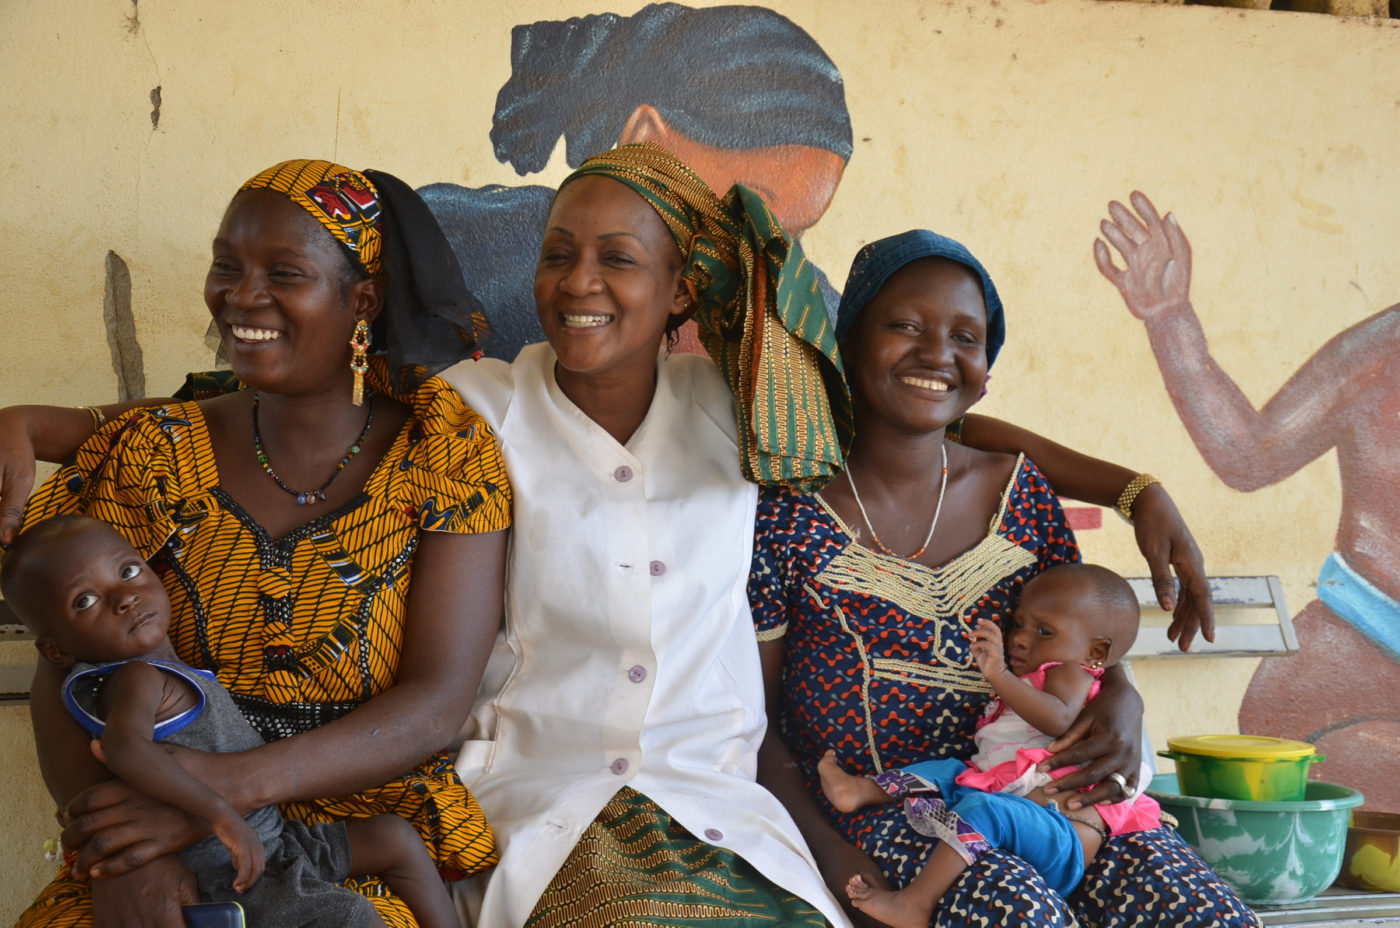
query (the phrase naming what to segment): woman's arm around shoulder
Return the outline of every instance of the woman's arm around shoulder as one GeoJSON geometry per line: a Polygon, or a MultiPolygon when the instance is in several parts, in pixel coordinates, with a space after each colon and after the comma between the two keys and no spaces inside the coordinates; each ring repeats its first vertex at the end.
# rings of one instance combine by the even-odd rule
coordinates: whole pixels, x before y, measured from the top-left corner
{"type": "Polygon", "coordinates": [[[99,407],[18,406],[0,408],[0,545],[12,542],[22,523],[24,507],[34,485],[36,461],[59,463],[69,458],[102,424],[133,408],[164,403],[162,399],[131,401],[99,407]]]}
{"type": "MultiPolygon", "coordinates": [[[[1214,641],[1214,619],[1208,578],[1199,546],[1172,498],[1158,481],[1138,492],[1130,507],[1136,540],[1147,563],[1160,608],[1174,614],[1168,633],[1183,651],[1188,650],[1198,630],[1208,641],[1214,641]]],[[[977,415],[966,416],[961,431],[961,440],[973,447],[996,451],[1020,452],[1034,461],[1059,495],[1104,507],[1116,508],[1124,492],[1139,474],[1119,465],[1088,456],[1009,423],[977,415]]]]}

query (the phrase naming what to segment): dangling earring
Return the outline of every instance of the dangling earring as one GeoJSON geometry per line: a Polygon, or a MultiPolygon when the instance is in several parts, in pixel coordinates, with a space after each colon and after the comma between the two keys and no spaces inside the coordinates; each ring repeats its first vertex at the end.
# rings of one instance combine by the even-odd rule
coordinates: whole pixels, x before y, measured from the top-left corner
{"type": "Polygon", "coordinates": [[[350,364],[350,368],[353,374],[352,403],[357,406],[363,405],[363,387],[364,375],[368,369],[367,353],[371,343],[371,334],[367,323],[363,320],[358,320],[349,343],[352,348],[352,358],[350,364]]]}
{"type": "Polygon", "coordinates": [[[979,400],[987,395],[988,391],[988,385],[991,378],[991,374],[985,375],[984,384],[979,395],[979,400]]]}

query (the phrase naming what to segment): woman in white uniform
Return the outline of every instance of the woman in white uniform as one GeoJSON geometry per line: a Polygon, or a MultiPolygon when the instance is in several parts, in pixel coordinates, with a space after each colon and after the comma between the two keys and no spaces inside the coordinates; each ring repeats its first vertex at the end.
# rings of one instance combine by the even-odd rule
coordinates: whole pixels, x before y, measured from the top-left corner
{"type": "MultiPolygon", "coordinates": [[[[760,664],[746,593],[757,492],[739,465],[734,395],[717,366],[700,357],[657,357],[662,338],[698,309],[710,322],[722,303],[761,321],[772,294],[810,271],[754,196],[733,194],[722,204],[688,169],[656,146],[638,144],[599,155],[564,182],[551,210],[534,288],[547,343],[526,347],[512,365],[489,360],[463,362],[443,375],[497,430],[515,490],[514,532],[507,581],[505,626],[473,713],[474,728],[457,761],[497,833],[501,860],[485,888],[478,925],[612,924],[625,913],[636,923],[740,925],[765,918],[784,925],[846,923],[784,807],[755,781],[757,750],[765,729],[760,664]]],[[[794,458],[748,447],[741,454],[756,474],[798,483],[838,452],[828,413],[822,442],[805,431],[794,458]]],[[[788,356],[805,353],[805,364],[782,366],[816,397],[825,372],[839,375],[828,331],[829,358],[789,335],[788,356]]]]}

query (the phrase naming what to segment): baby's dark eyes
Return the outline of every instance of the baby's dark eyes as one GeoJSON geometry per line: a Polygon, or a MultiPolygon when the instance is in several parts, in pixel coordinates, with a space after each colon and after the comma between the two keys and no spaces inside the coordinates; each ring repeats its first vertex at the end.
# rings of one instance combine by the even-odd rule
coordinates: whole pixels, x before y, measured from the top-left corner
{"type": "Polygon", "coordinates": [[[123,566],[120,577],[124,580],[130,580],[140,575],[141,571],[141,565],[134,563],[123,566]]]}
{"type": "Polygon", "coordinates": [[[73,606],[75,611],[82,611],[95,605],[97,601],[97,597],[93,594],[89,593],[79,594],[74,601],[73,606]]]}

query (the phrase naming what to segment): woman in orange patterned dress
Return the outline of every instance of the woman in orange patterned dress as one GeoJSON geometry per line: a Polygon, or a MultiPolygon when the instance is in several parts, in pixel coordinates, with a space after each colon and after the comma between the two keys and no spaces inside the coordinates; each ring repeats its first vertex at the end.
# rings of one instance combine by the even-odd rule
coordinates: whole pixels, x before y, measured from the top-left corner
{"type": "MultiPolygon", "coordinates": [[[[299,161],[281,164],[249,180],[231,202],[215,239],[204,295],[241,390],[203,400],[152,407],[71,412],[74,431],[101,424],[72,460],[30,500],[26,521],[77,510],[111,522],[150,560],[170,594],[175,613],[170,636],[182,660],[215,673],[268,743],[238,755],[179,752],[181,762],[243,811],[278,802],[287,816],[310,822],[394,812],[414,823],[446,876],[474,872],[496,861],[492,833],[442,750],[462,725],[499,622],[510,491],[493,431],[448,387],[401,359],[443,364],[471,351],[472,302],[442,234],[412,190],[390,175],[355,172],[327,162],[299,161]],[[377,342],[389,355],[367,353],[377,342]]],[[[89,753],[88,738],[58,700],[58,675],[38,668],[31,704],[44,776],[68,823],[64,841],[77,852],[19,922],[22,927],[67,925],[182,925],[179,904],[193,902],[192,883],[173,852],[204,836],[202,824],[117,782],[89,753]]],[[[391,927],[414,925],[408,910],[373,879],[356,881],[391,927]]],[[[61,417],[48,415],[35,449],[63,440],[61,417]]]]}

